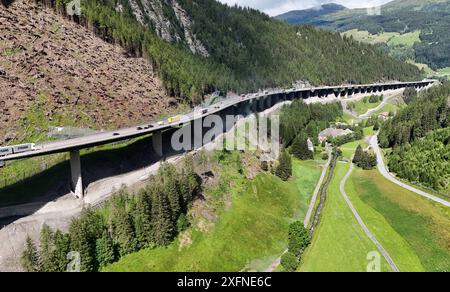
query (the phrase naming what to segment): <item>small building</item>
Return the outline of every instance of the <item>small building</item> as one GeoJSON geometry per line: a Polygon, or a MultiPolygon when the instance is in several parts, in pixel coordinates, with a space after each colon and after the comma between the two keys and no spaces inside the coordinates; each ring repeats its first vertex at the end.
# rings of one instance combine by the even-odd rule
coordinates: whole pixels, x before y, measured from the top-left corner
{"type": "Polygon", "coordinates": [[[390,113],[388,112],[383,112],[379,114],[378,118],[384,121],[388,120],[390,117],[390,113]]]}
{"type": "Polygon", "coordinates": [[[353,133],[353,131],[349,129],[342,129],[332,128],[328,128],[319,133],[319,134],[318,138],[320,143],[327,140],[329,136],[330,137],[335,137],[346,136],[353,133]]]}

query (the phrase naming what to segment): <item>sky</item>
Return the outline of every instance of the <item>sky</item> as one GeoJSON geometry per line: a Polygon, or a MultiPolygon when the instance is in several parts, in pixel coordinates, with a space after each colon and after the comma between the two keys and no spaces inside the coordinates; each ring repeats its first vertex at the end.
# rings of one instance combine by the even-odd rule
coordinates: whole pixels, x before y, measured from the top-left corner
{"type": "Polygon", "coordinates": [[[323,4],[330,3],[337,3],[345,6],[349,8],[358,8],[375,7],[386,3],[393,0],[219,0],[220,2],[225,3],[232,5],[237,4],[241,6],[247,6],[258,9],[272,16],[278,15],[292,10],[299,10],[306,9],[319,6],[323,4]]]}

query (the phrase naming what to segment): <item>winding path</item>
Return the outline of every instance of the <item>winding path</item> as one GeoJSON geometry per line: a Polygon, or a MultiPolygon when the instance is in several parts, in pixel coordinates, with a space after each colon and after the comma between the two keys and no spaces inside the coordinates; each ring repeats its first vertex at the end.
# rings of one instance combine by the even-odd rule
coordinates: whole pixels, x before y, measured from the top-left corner
{"type": "Polygon", "coordinates": [[[369,230],[356,210],[345,192],[345,185],[353,170],[353,163],[350,162],[350,166],[349,170],[342,180],[340,184],[340,193],[344,198],[347,204],[351,210],[354,216],[357,220],[359,224],[364,231],[367,236],[377,247],[387,261],[394,272],[399,272],[399,270],[390,256],[373,234],[369,230]]]}
{"type": "Polygon", "coordinates": [[[348,104],[347,102],[351,100],[343,100],[341,101],[344,111],[348,114],[357,119],[364,119],[368,118],[374,113],[382,109],[392,98],[397,97],[403,94],[403,90],[398,90],[398,91],[390,93],[384,96],[383,100],[382,101],[377,107],[370,109],[365,113],[361,115],[358,115],[351,110],[349,110],[347,106],[348,104]]]}
{"type": "Polygon", "coordinates": [[[421,190],[420,190],[398,180],[389,172],[384,162],[382,153],[380,148],[378,144],[378,136],[375,135],[370,138],[370,143],[377,157],[377,167],[380,173],[388,180],[399,186],[415,193],[423,197],[427,198],[443,205],[450,208],[450,202],[421,190]]]}

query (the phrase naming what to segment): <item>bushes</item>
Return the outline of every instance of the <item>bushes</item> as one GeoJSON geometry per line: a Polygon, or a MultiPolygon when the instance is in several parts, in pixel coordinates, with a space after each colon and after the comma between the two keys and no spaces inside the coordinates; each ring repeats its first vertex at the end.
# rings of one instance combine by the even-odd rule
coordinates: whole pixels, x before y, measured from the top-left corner
{"type": "Polygon", "coordinates": [[[288,252],[284,254],[281,258],[281,264],[286,271],[291,272],[296,270],[299,264],[302,255],[304,251],[311,241],[311,237],[301,221],[297,221],[289,224],[288,235],[288,252]]]}
{"type": "Polygon", "coordinates": [[[67,252],[72,251],[79,252],[81,260],[81,271],[94,271],[115,261],[125,255],[146,247],[161,246],[169,244],[177,233],[185,229],[189,223],[185,214],[189,204],[195,196],[199,188],[198,180],[194,171],[191,158],[187,158],[181,173],[166,163],[161,166],[159,172],[150,181],[147,187],[134,196],[122,190],[118,192],[109,200],[105,206],[96,211],[89,208],[83,210],[80,216],[71,222],[68,234],[64,234],[59,231],[54,232],[44,225],[41,232],[40,241],[40,249],[38,250],[31,239],[27,239],[25,251],[22,256],[22,267],[28,271],[65,271],[68,263],[67,252]]]}
{"type": "Polygon", "coordinates": [[[299,264],[299,260],[297,256],[296,256],[290,252],[288,252],[281,256],[281,265],[283,266],[284,270],[288,272],[295,272],[299,264]]]}

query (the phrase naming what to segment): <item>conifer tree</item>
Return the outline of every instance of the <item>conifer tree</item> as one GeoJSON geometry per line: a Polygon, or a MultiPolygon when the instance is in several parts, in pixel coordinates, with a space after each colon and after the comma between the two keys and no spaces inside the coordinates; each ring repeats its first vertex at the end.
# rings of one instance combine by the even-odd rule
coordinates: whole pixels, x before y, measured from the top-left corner
{"type": "Polygon", "coordinates": [[[28,272],[38,272],[41,270],[40,259],[39,253],[35,244],[32,239],[28,236],[26,240],[25,247],[24,251],[22,252],[21,259],[21,265],[24,270],[28,272]]]}
{"type": "Polygon", "coordinates": [[[275,174],[283,180],[286,181],[291,177],[292,173],[292,163],[290,154],[284,149],[280,152],[279,163],[275,171],[275,174]]]}
{"type": "Polygon", "coordinates": [[[114,245],[112,239],[109,235],[107,231],[104,231],[104,232],[101,238],[97,239],[96,244],[96,254],[98,262],[100,267],[104,267],[114,262],[116,258],[115,254],[114,245]]]}
{"type": "Polygon", "coordinates": [[[363,149],[362,149],[361,145],[358,145],[357,150],[356,148],[355,154],[353,159],[353,163],[357,164],[361,161],[363,153],[363,149]]]}
{"type": "Polygon", "coordinates": [[[43,271],[50,272],[55,271],[54,261],[53,257],[55,248],[54,243],[54,234],[53,232],[47,224],[43,224],[40,234],[40,250],[42,269],[43,271]]]}
{"type": "Polygon", "coordinates": [[[156,244],[161,245],[165,245],[169,244],[174,235],[175,227],[172,218],[169,201],[166,195],[163,191],[163,187],[161,181],[155,180],[152,191],[152,209],[151,207],[152,228],[154,236],[154,240],[156,244]]]}
{"type": "Polygon", "coordinates": [[[55,246],[52,257],[53,261],[53,267],[54,271],[63,272],[67,270],[67,266],[69,261],[67,258],[67,256],[70,251],[70,239],[68,234],[64,234],[59,230],[57,230],[54,235],[54,246],[55,246]]]}
{"type": "Polygon", "coordinates": [[[153,235],[151,217],[151,201],[149,193],[148,188],[147,188],[142,191],[136,196],[136,206],[133,217],[134,223],[134,227],[136,235],[136,239],[138,244],[140,248],[150,247],[153,242],[153,235]]]}
{"type": "Polygon", "coordinates": [[[311,152],[308,148],[307,137],[302,133],[300,133],[295,139],[292,145],[291,149],[291,153],[297,158],[304,160],[312,159],[313,157],[313,152],[311,152]]]}
{"type": "Polygon", "coordinates": [[[180,214],[181,210],[181,200],[180,196],[176,170],[174,166],[166,162],[161,166],[161,170],[159,176],[163,182],[163,193],[168,197],[171,213],[172,221],[175,225],[177,219],[180,214]]]}

